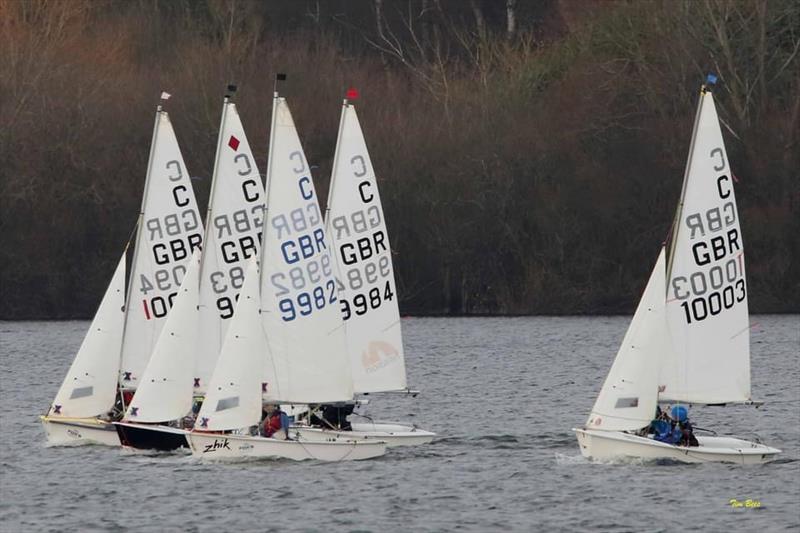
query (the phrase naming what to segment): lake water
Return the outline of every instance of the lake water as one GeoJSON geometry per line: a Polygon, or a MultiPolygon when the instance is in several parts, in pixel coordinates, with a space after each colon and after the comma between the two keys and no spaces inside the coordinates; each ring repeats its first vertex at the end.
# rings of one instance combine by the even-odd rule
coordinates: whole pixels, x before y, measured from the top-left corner
{"type": "Polygon", "coordinates": [[[581,457],[571,428],[584,422],[628,325],[629,317],[559,318],[413,318],[403,320],[410,386],[424,391],[419,397],[375,396],[366,411],[377,419],[413,422],[440,435],[431,445],[389,451],[385,457],[370,461],[335,464],[265,461],[242,464],[206,464],[180,454],[145,455],[104,447],[47,448],[37,416],[47,410],[88,326],[88,322],[50,322],[0,323],[0,464],[0,531],[51,531],[426,531],[559,530],[652,531],[693,530],[714,531],[775,531],[800,528],[800,320],[797,316],[757,316],[752,334],[753,397],[766,402],[764,407],[693,408],[695,424],[740,436],[756,435],[784,452],[778,461],[762,466],[653,464],[592,464],[581,457]],[[731,508],[730,499],[761,501],[761,508],[731,508]]]}

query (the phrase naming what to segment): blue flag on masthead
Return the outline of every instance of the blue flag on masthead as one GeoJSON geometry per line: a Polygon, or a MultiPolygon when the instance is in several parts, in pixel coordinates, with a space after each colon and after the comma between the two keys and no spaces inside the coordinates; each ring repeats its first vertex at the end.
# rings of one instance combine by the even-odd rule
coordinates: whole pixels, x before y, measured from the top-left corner
{"type": "Polygon", "coordinates": [[[707,73],[706,83],[709,85],[714,85],[717,81],[717,77],[714,73],[709,73],[708,75],[707,73]]]}

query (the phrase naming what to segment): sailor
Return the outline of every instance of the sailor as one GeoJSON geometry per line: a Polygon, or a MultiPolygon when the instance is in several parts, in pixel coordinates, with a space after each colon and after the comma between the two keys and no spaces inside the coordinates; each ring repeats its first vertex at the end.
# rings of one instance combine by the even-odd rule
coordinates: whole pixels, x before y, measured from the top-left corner
{"type": "Polygon", "coordinates": [[[668,444],[678,444],[681,440],[682,436],[682,432],[680,428],[676,423],[675,414],[675,408],[672,409],[673,416],[668,415],[669,409],[662,410],[657,405],[656,414],[656,418],[650,423],[653,431],[653,439],[668,444]]]}
{"type": "Polygon", "coordinates": [[[180,427],[187,428],[192,428],[194,425],[203,402],[204,397],[195,397],[193,401],[191,412],[182,419],[180,427]]]}
{"type": "Polygon", "coordinates": [[[354,410],[354,405],[352,404],[339,405],[331,404],[323,405],[323,419],[331,426],[335,429],[346,431],[352,430],[352,427],[347,418],[354,410]]]}
{"type": "Polygon", "coordinates": [[[270,404],[266,404],[263,409],[263,413],[266,415],[263,420],[263,435],[266,437],[274,437],[282,431],[285,439],[289,441],[288,430],[288,416],[276,405],[270,404]]]}
{"type": "Polygon", "coordinates": [[[679,444],[682,446],[699,446],[699,443],[693,433],[693,428],[688,416],[688,410],[685,406],[677,405],[672,408],[672,418],[676,421],[677,425],[676,429],[680,431],[680,437],[679,444]]]}

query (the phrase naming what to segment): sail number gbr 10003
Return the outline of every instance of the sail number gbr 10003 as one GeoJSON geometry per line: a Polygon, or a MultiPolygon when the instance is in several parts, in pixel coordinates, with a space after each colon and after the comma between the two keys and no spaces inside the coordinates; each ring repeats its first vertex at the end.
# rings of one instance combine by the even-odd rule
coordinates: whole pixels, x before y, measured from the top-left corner
{"type": "Polygon", "coordinates": [[[743,250],[732,184],[723,150],[715,147],[708,153],[717,177],[713,181],[717,198],[704,205],[705,209],[686,215],[682,222],[683,238],[678,237],[679,246],[686,246],[693,263],[691,267],[695,271],[689,274],[673,276],[670,283],[674,299],[680,301],[687,324],[703,321],[733,307],[746,299],[743,250]]]}
{"type": "Polygon", "coordinates": [[[701,321],[705,319],[709,316],[715,316],[721,313],[723,309],[731,309],[736,303],[741,302],[745,299],[746,292],[744,279],[738,279],[734,285],[729,285],[720,291],[712,291],[706,296],[697,297],[691,300],[682,302],[681,305],[684,311],[687,324],[691,324],[694,321],[701,321]]]}

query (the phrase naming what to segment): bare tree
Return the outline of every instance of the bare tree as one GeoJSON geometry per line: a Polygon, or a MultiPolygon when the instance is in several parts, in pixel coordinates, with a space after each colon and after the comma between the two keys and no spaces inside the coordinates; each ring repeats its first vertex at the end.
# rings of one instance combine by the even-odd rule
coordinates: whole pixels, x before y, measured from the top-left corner
{"type": "Polygon", "coordinates": [[[507,18],[506,31],[506,35],[509,40],[513,39],[516,31],[516,19],[515,8],[516,0],[506,0],[506,12],[507,18]]]}

